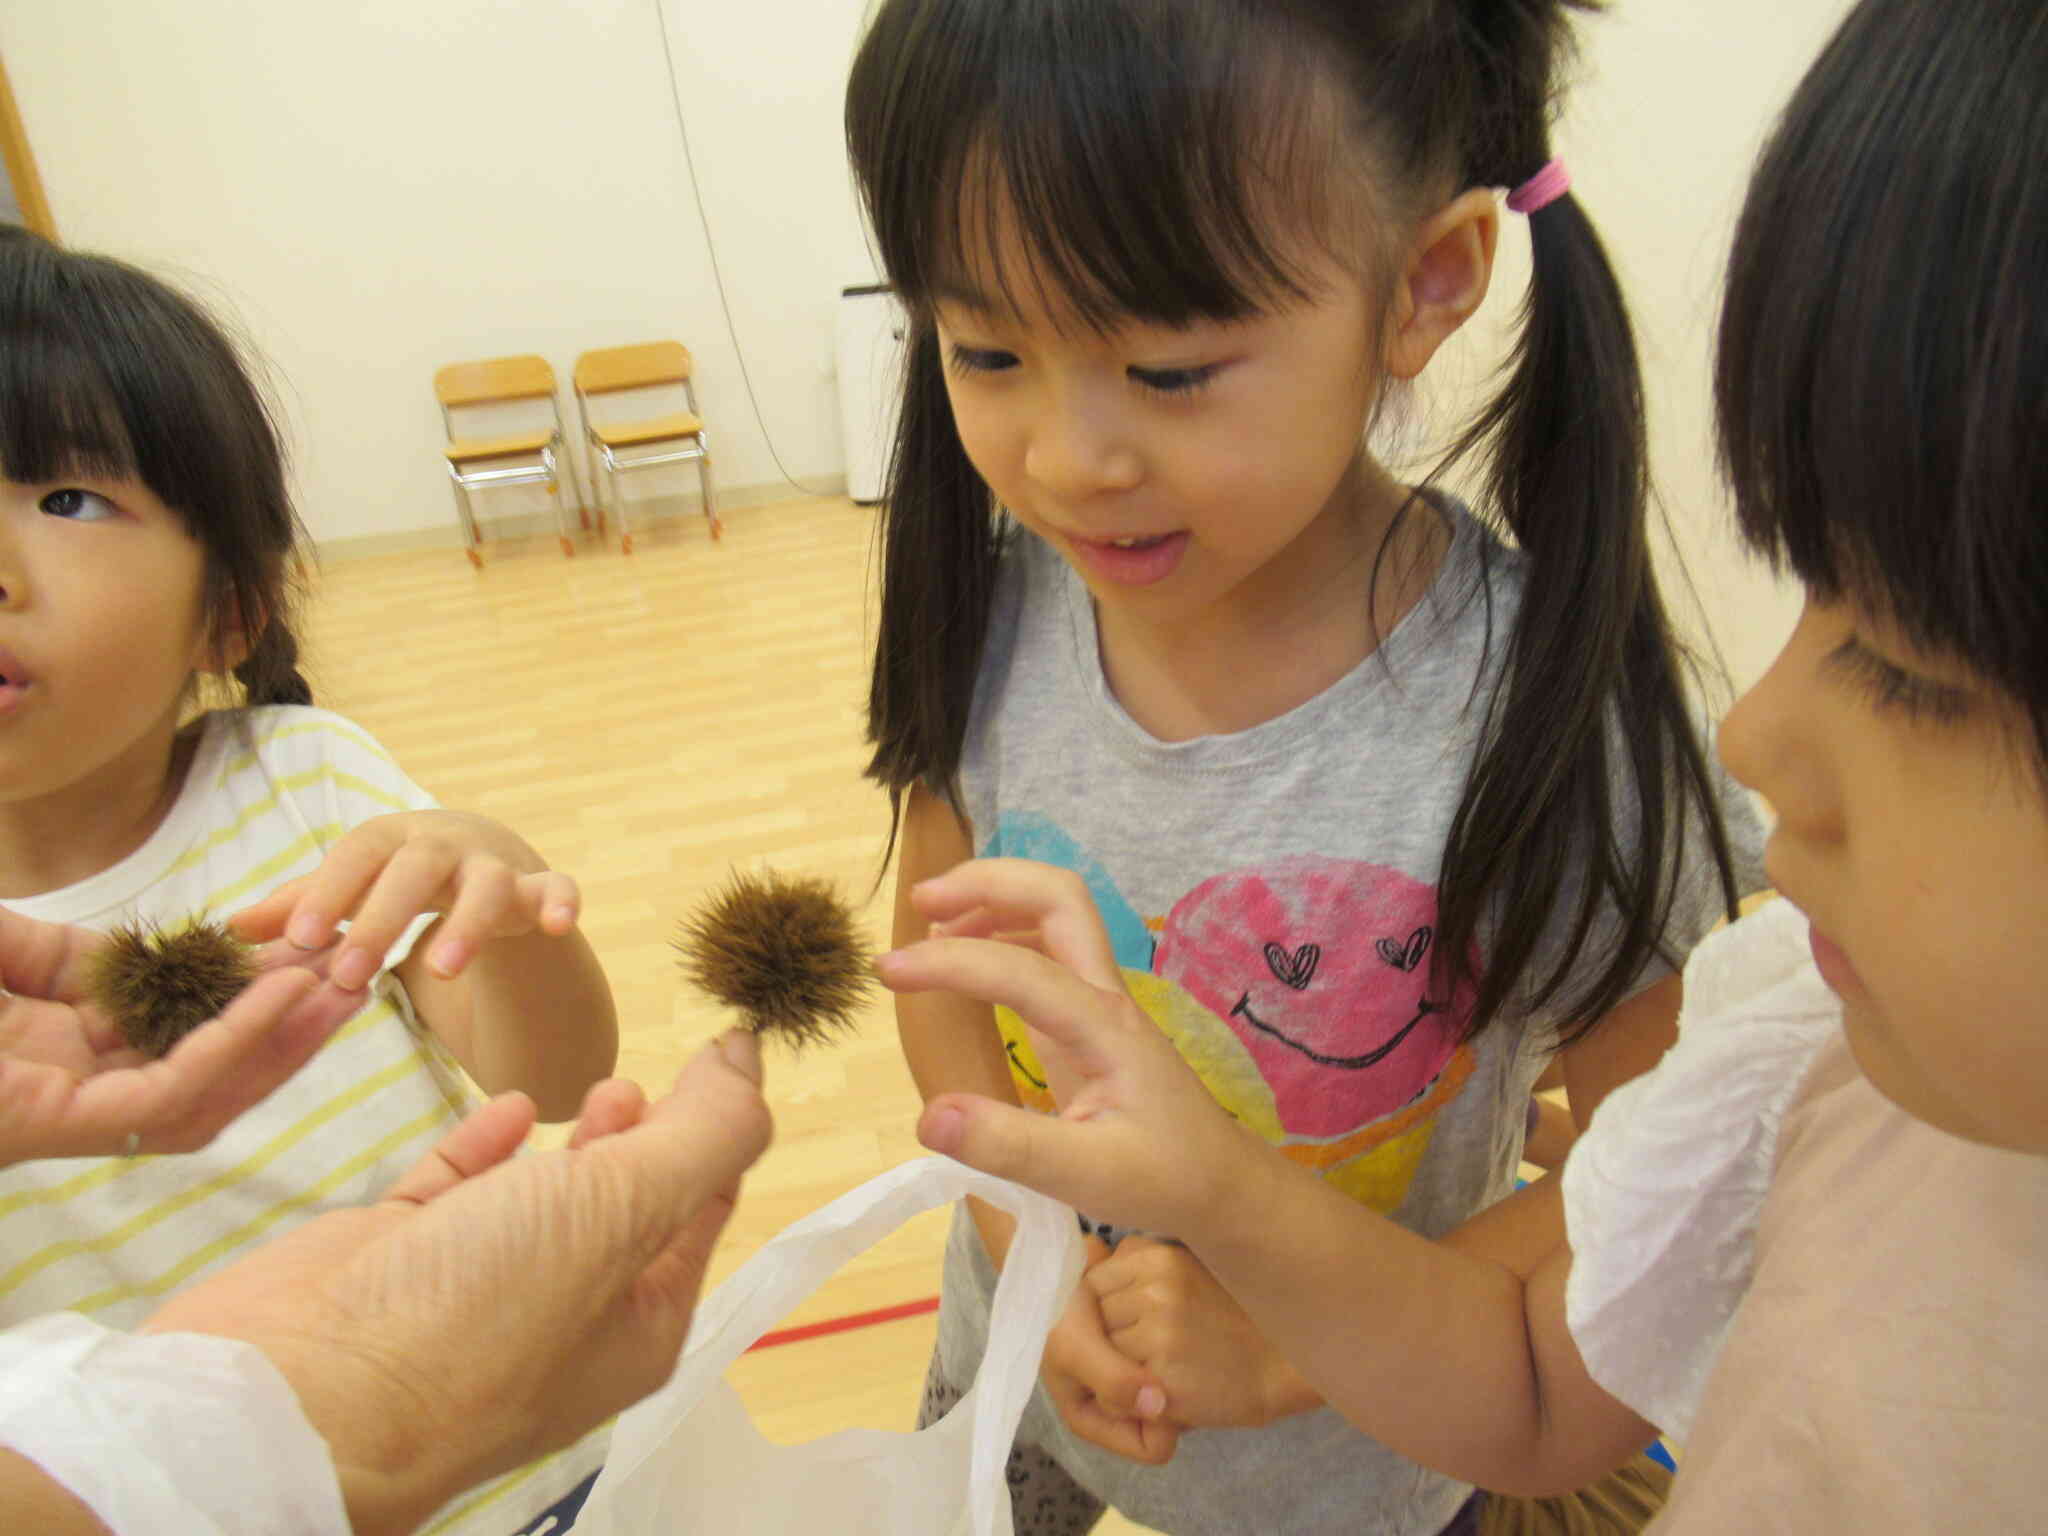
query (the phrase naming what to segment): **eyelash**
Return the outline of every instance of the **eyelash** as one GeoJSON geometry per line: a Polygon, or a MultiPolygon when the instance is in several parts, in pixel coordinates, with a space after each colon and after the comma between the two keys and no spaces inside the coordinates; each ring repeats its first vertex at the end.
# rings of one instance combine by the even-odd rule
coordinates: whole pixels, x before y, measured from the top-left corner
{"type": "Polygon", "coordinates": [[[1861,688],[1879,710],[1901,709],[1908,719],[1942,725],[1953,723],[1967,714],[1971,699],[1965,691],[1912,674],[1864,647],[1855,637],[1849,638],[1829,658],[1861,688]]]}
{"type": "Polygon", "coordinates": [[[1210,364],[1186,368],[1154,370],[1132,368],[1127,370],[1128,376],[1145,388],[1155,393],[1174,396],[1187,396],[1198,392],[1212,380],[1218,371],[1218,365],[1210,364]]]}
{"type": "Polygon", "coordinates": [[[949,363],[955,372],[962,375],[1000,372],[1016,366],[1016,358],[1009,353],[988,349],[969,348],[953,342],[948,348],[949,363]]]}
{"type": "MultiPolygon", "coordinates": [[[[1165,396],[1184,397],[1192,395],[1207,385],[1221,369],[1217,363],[1172,369],[1144,369],[1133,366],[1126,370],[1127,376],[1149,392],[1165,396]]],[[[1014,354],[994,349],[969,348],[954,342],[948,347],[949,363],[954,372],[961,376],[1002,372],[1018,366],[1014,354]]]]}

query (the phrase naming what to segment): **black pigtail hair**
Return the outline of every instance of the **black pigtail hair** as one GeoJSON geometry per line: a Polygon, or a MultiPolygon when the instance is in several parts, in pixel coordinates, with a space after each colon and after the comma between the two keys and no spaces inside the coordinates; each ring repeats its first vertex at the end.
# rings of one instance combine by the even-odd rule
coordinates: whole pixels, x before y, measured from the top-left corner
{"type": "Polygon", "coordinates": [[[1619,287],[1592,224],[1569,194],[1531,218],[1533,277],[1507,382],[1462,435],[1453,453],[1481,450],[1487,467],[1488,499],[1526,557],[1526,580],[1482,746],[1451,827],[1440,876],[1440,966],[1463,955],[1499,901],[1474,1017],[1485,1021],[1511,1002],[1562,1017],[1557,1044],[1569,1044],[1626,996],[1641,968],[1660,952],[1689,835],[1707,838],[1730,917],[1738,900],[1727,836],[1683,676],[1685,663],[1656,588],[1647,537],[1648,492],[1639,364],[1619,287]],[[1574,993],[1565,988],[1605,912],[1621,925],[1605,964],[1574,993]],[[1541,945],[1566,910],[1562,944],[1546,975],[1527,974],[1541,945]]]}
{"type": "Polygon", "coordinates": [[[288,624],[266,621],[245,659],[233,669],[249,705],[312,705],[312,688],[298,668],[299,648],[296,637],[288,624]]]}
{"type": "MultiPolygon", "coordinates": [[[[1710,767],[1686,686],[1688,659],[1673,632],[1654,578],[1648,539],[1650,496],[1641,370],[1623,292],[1595,226],[1569,191],[1528,217],[1533,269],[1504,383],[1453,444],[1446,462],[1477,452],[1486,469],[1486,501],[1526,558],[1526,579],[1482,743],[1450,830],[1440,876],[1439,985],[1450,984],[1482,929],[1491,941],[1474,1011],[1475,1031],[1509,1005],[1557,1018],[1556,1045],[1572,1043],[1626,996],[1650,960],[1682,961],[1662,943],[1690,838],[1705,837],[1731,919],[1740,893],[1710,767]],[[1589,944],[1610,916],[1619,930],[1587,981],[1571,986],[1589,944]],[[1543,975],[1531,971],[1550,934],[1562,936],[1543,975]]],[[[1461,182],[1516,187],[1550,161],[1549,125],[1569,44],[1566,12],[1603,10],[1602,0],[1470,0],[1456,41],[1471,88],[1461,182]]]]}
{"type": "Polygon", "coordinates": [[[936,329],[927,315],[914,319],[896,439],[889,459],[879,537],[884,573],[868,714],[872,753],[865,773],[888,789],[893,814],[883,864],[894,851],[905,795],[921,782],[943,796],[964,821],[957,780],[974,689],[988,631],[1003,534],[991,495],[965,453],[953,424],[936,329]]]}

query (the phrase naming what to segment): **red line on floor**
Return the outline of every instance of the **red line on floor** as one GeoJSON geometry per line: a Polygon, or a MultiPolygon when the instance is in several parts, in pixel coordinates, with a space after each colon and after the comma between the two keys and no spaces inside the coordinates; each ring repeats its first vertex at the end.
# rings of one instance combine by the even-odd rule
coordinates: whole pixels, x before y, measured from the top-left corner
{"type": "Polygon", "coordinates": [[[765,1333],[749,1348],[749,1352],[853,1330],[936,1311],[939,1305],[939,1298],[935,1296],[765,1333]]]}

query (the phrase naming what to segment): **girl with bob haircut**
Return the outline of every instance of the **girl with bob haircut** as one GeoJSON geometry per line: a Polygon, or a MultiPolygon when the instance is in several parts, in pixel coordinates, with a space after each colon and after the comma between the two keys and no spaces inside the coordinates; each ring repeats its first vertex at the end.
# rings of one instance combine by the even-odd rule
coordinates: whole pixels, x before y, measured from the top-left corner
{"type": "Polygon", "coordinates": [[[1410,1456],[1494,1488],[1569,1488],[1622,1461],[1660,1427],[1686,1447],[1658,1532],[2016,1530],[2037,1524],[2048,1295],[2048,681],[2048,14],[2033,0],[1863,0],[1809,72],[1761,157],[1737,231],[1720,334],[1715,390],[1723,461],[1748,544],[1804,582],[1807,604],[1786,648],[1721,729],[1721,757],[1778,812],[1766,863],[1781,894],[1692,956],[1679,1040],[1659,1067],[1612,1094],[1564,1165],[1565,1241],[1526,1222],[1526,1192],[1431,1243],[1345,1201],[1257,1146],[1223,1115],[1129,999],[1085,892],[1070,876],[1017,860],[968,865],[917,892],[920,916],[968,932],[1033,934],[1045,952],[955,936],[913,946],[880,962],[891,986],[1003,1001],[1029,1020],[1064,1106],[1057,1121],[961,1094],[933,1100],[919,1129],[926,1144],[1114,1219],[1175,1232],[1335,1406],[1410,1456]]]}
{"type": "MultiPolygon", "coordinates": [[[[576,924],[578,888],[499,822],[440,808],[359,725],[312,706],[292,629],[291,576],[300,554],[282,447],[263,398],[222,329],[192,301],[134,266],[0,229],[0,903],[27,918],[96,930],[142,925],[175,932],[209,914],[357,999],[353,1016],[306,1066],[202,1148],[129,1146],[185,1155],[33,1159],[0,1171],[0,1328],[59,1311],[130,1330],[167,1297],[322,1211],[374,1202],[489,1091],[525,1090],[547,1118],[566,1119],[615,1062],[616,1024],[609,986],[576,924]],[[203,683],[224,707],[196,709],[203,683]]],[[[505,1536],[550,1513],[566,1517],[602,1459],[604,1433],[465,1497],[440,1530],[505,1536]]]]}
{"type": "MultiPolygon", "coordinates": [[[[1657,1058],[1677,1016],[1677,960],[1759,880],[1749,809],[1707,762],[1647,553],[1641,381],[1619,286],[1548,139],[1574,9],[1562,0],[884,0],[853,64],[845,113],[852,162],[883,262],[911,317],[909,360],[884,516],[882,602],[869,705],[870,772],[892,795],[900,943],[927,931],[912,890],[975,853],[1052,860],[1083,878],[1112,936],[1116,967],[1224,1108],[1346,1197],[1436,1234],[1512,1190],[1533,1081],[1560,1050],[1577,1116],[1657,1058]],[[1455,447],[1486,467],[1477,507],[1395,478],[1365,446],[1372,423],[1486,296],[1504,186],[1529,221],[1535,268],[1511,370],[1455,447]]],[[[1086,1531],[1108,1504],[1165,1532],[1364,1529],[1429,1536],[1477,1518],[1474,1494],[1348,1427],[1165,1222],[1131,1232],[1092,1207],[1089,1280],[1054,1332],[1010,1472],[1019,1529],[1086,1531]]],[[[963,996],[901,998],[904,1052],[926,1099],[961,1089],[1051,1109],[1044,1069],[1019,1021],[963,996]]],[[[978,1208],[955,1219],[924,1419],[939,1415],[973,1382],[1009,1226],[978,1208]]]]}

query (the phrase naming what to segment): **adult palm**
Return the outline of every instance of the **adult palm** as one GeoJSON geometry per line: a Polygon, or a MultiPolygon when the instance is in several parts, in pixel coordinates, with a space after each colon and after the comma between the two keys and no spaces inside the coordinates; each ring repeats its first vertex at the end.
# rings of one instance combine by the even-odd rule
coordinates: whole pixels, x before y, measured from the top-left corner
{"type": "Polygon", "coordinates": [[[301,1067],[363,1001],[297,968],[270,969],[219,1016],[191,1033],[159,1061],[128,1045],[113,1020],[89,999],[90,962],[105,939],[81,928],[42,923],[0,909],[0,1155],[0,1166],[31,1158],[190,1151],[202,1146],[301,1067]]]}

